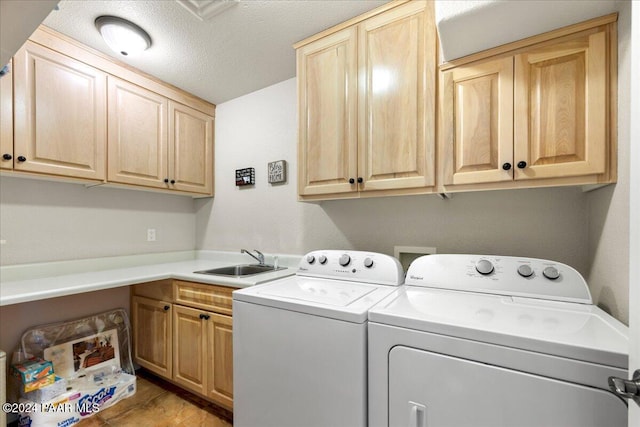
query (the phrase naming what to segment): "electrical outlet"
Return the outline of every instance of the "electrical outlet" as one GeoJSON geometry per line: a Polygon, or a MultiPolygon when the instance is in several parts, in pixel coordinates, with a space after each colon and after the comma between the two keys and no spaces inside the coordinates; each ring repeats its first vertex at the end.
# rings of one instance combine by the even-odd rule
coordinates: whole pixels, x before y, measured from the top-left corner
{"type": "Polygon", "coordinates": [[[147,229],[147,241],[150,242],[156,241],[156,229],[150,228],[151,229],[147,229]]]}

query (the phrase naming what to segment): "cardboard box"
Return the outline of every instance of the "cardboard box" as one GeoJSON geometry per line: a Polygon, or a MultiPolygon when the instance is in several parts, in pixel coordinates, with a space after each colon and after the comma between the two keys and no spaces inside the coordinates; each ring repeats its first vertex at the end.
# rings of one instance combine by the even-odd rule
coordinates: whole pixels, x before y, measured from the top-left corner
{"type": "MultiPolygon", "coordinates": [[[[49,361],[36,357],[32,357],[22,362],[12,365],[12,371],[15,376],[19,377],[24,385],[38,381],[49,376],[53,376],[54,372],[53,364],[49,361]]],[[[55,375],[52,380],[55,381],[55,375]]]]}

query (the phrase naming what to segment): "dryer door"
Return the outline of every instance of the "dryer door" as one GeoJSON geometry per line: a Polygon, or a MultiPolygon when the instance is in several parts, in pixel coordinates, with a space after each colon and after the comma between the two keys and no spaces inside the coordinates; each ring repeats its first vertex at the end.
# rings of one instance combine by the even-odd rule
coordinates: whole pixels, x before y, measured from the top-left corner
{"type": "Polygon", "coordinates": [[[587,427],[616,426],[625,427],[627,423],[627,408],[623,401],[611,393],[602,390],[467,360],[401,346],[396,346],[389,353],[389,425],[417,427],[469,426],[514,427],[587,427]]]}

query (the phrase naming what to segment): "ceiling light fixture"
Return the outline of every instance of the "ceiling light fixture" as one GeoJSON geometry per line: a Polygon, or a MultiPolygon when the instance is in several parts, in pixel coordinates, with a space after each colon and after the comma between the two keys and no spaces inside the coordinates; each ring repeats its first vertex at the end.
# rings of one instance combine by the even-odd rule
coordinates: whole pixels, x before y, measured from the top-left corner
{"type": "Polygon", "coordinates": [[[132,56],[142,52],[151,46],[151,39],[147,32],[137,25],[125,19],[113,16],[101,16],[95,19],[95,25],[101,34],[108,46],[114,51],[123,56],[132,56]]]}

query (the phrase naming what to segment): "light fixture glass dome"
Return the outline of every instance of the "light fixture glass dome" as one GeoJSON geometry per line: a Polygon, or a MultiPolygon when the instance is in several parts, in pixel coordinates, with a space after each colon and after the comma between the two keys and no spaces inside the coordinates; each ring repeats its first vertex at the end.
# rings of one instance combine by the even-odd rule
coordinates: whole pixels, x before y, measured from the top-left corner
{"type": "Polygon", "coordinates": [[[148,34],[141,28],[135,24],[122,18],[111,16],[100,16],[95,21],[95,25],[101,34],[108,46],[114,51],[123,56],[132,56],[142,52],[151,46],[151,40],[148,34]]]}

